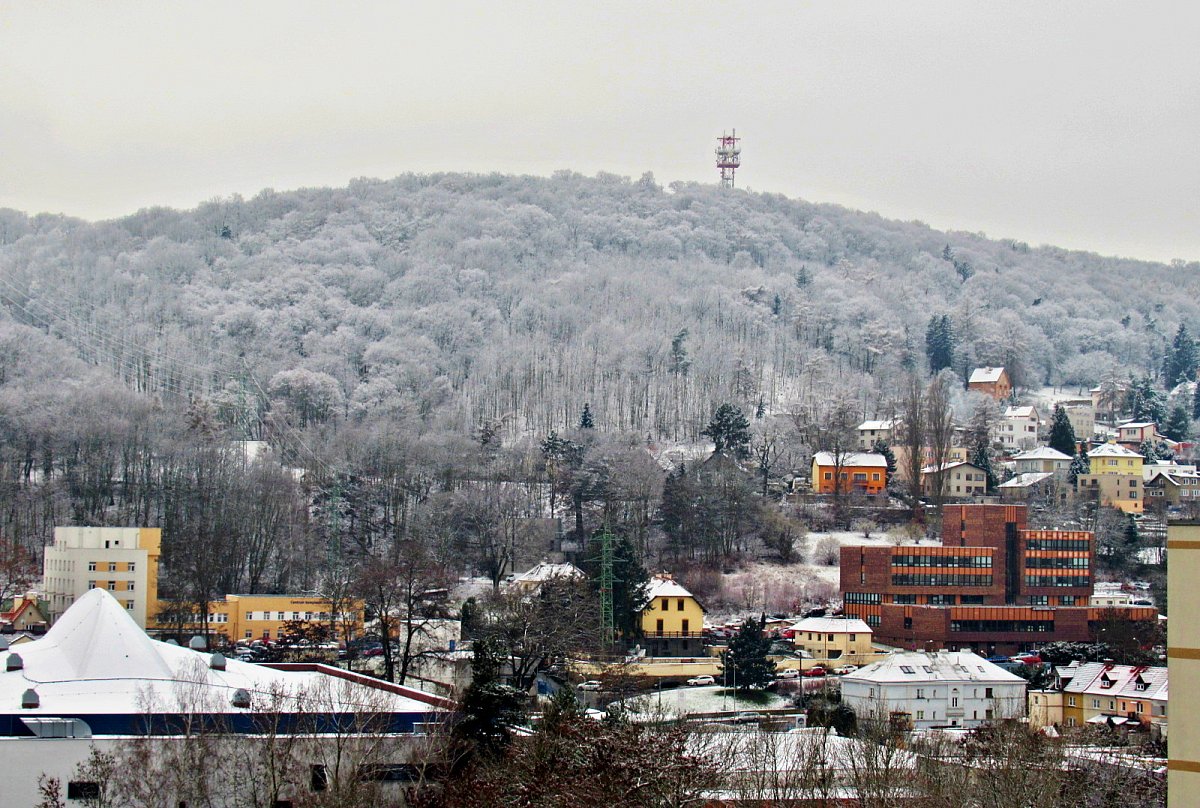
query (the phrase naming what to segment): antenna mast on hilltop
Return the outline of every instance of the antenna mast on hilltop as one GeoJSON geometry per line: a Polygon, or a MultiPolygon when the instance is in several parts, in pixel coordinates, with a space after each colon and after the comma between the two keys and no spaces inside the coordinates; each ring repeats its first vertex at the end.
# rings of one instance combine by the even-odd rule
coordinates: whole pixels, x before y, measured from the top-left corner
{"type": "Polygon", "coordinates": [[[719,145],[715,152],[717,157],[716,165],[720,171],[720,185],[724,188],[735,188],[734,176],[735,171],[740,165],[740,154],[741,150],[737,142],[741,139],[737,137],[735,128],[730,135],[723,134],[718,140],[719,145]]]}

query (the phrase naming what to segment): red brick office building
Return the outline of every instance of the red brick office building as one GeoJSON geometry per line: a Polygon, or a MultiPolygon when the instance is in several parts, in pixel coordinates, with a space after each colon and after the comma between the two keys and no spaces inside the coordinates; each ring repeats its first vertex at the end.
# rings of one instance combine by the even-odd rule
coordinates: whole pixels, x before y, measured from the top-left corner
{"type": "MultiPolygon", "coordinates": [[[[841,588],[846,616],[861,618],[873,628],[876,641],[906,647],[958,650],[969,649],[989,655],[1017,653],[1053,641],[1086,641],[1092,639],[1094,624],[1114,616],[1114,609],[1088,607],[1094,584],[1095,540],[1089,531],[1027,530],[1025,505],[956,505],[943,508],[943,545],[843,547],[841,551],[841,588]]],[[[1128,620],[1156,619],[1155,608],[1120,608],[1115,613],[1128,620]]]]}

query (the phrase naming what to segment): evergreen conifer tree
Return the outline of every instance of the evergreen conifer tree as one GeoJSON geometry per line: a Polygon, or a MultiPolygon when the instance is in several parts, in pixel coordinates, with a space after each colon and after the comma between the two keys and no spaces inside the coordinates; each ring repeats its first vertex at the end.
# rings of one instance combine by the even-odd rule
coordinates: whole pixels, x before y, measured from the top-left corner
{"type": "Polygon", "coordinates": [[[954,356],[954,337],[952,324],[948,315],[932,316],[927,326],[926,337],[926,352],[930,367],[931,374],[935,374],[946,368],[952,367],[954,356]]]}
{"type": "Polygon", "coordinates": [[[1060,403],[1054,406],[1049,437],[1049,446],[1054,449],[1066,455],[1073,457],[1077,451],[1077,443],[1076,436],[1065,409],[1060,403]]]}
{"type": "Polygon", "coordinates": [[[888,443],[881,439],[878,439],[872,444],[871,451],[883,456],[886,462],[886,466],[887,478],[889,482],[894,478],[896,467],[896,463],[895,456],[888,443]]]}
{"type": "Polygon", "coordinates": [[[1156,445],[1151,441],[1145,441],[1140,444],[1138,453],[1142,455],[1146,463],[1155,463],[1159,461],[1159,454],[1156,445]]]}
{"type": "Polygon", "coordinates": [[[589,403],[585,403],[582,410],[579,425],[579,429],[594,429],[594,420],[591,412],[589,403]]]}
{"type": "Polygon", "coordinates": [[[765,633],[765,614],[758,620],[747,618],[738,632],[730,641],[728,650],[722,654],[721,676],[724,683],[739,690],[758,689],[765,687],[773,678],[775,673],[775,664],[767,658],[773,641],[765,633]]]}
{"type": "Polygon", "coordinates": [[[1166,437],[1176,441],[1184,441],[1188,436],[1191,429],[1191,422],[1186,407],[1181,403],[1177,403],[1171,410],[1163,429],[1163,433],[1166,437]]]}
{"type": "Polygon", "coordinates": [[[749,444],[751,439],[749,422],[739,408],[727,403],[719,406],[710,422],[701,433],[714,441],[714,453],[725,455],[738,459],[745,459],[749,453],[749,444]]]}
{"type": "Polygon", "coordinates": [[[1200,383],[1196,383],[1193,395],[1192,414],[1193,419],[1200,419],[1200,383]]]}
{"type": "Polygon", "coordinates": [[[1165,383],[1169,389],[1182,382],[1194,380],[1196,373],[1198,361],[1197,346],[1185,325],[1181,323],[1173,340],[1172,345],[1167,354],[1165,365],[1165,383]]]}
{"type": "Polygon", "coordinates": [[[986,489],[989,493],[994,490],[999,481],[992,465],[991,456],[991,449],[986,440],[986,439],[976,443],[973,449],[970,462],[984,471],[986,478],[986,489]]]}
{"type": "Polygon", "coordinates": [[[1085,449],[1074,456],[1068,470],[1068,478],[1072,485],[1076,484],[1077,480],[1080,475],[1089,473],[1090,469],[1089,460],[1085,449]]]}
{"type": "Polygon", "coordinates": [[[1166,406],[1159,391],[1154,386],[1152,381],[1148,376],[1134,381],[1131,386],[1129,393],[1129,408],[1134,421],[1164,424],[1166,417],[1166,406]]]}

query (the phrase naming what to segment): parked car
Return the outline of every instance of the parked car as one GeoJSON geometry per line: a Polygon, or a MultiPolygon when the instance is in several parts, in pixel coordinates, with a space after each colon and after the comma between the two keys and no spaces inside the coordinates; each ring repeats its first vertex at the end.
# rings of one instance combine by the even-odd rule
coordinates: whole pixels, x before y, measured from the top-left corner
{"type": "Polygon", "coordinates": [[[698,675],[700,676],[693,677],[687,680],[687,685],[692,686],[702,686],[715,684],[715,680],[713,676],[709,675],[698,675]]]}
{"type": "Polygon", "coordinates": [[[815,666],[804,671],[802,675],[805,677],[823,677],[827,675],[827,672],[825,668],[821,666],[815,666]]]}
{"type": "Polygon", "coordinates": [[[782,680],[800,678],[800,669],[790,668],[781,670],[776,673],[776,678],[782,680]]]}
{"type": "Polygon", "coordinates": [[[598,680],[589,680],[581,683],[577,686],[580,691],[599,691],[602,687],[602,682],[598,680]]]}
{"type": "Polygon", "coordinates": [[[832,673],[839,676],[853,673],[858,670],[858,666],[852,664],[839,667],[833,670],[832,673]]]}
{"type": "Polygon", "coordinates": [[[741,711],[743,712],[738,712],[734,719],[735,723],[755,723],[762,720],[764,716],[760,713],[749,711],[741,711]]]}

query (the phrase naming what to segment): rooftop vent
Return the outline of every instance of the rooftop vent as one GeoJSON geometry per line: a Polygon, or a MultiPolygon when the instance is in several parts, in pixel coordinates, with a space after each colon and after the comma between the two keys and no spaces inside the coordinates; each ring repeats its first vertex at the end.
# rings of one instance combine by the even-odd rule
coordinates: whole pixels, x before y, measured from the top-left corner
{"type": "Polygon", "coordinates": [[[177,646],[179,646],[179,645],[178,641],[173,638],[169,638],[171,639],[166,640],[166,644],[177,646]]]}
{"type": "Polygon", "coordinates": [[[0,637],[0,651],[7,650],[11,647],[7,639],[3,637],[0,637]]]}
{"type": "Polygon", "coordinates": [[[246,689],[242,688],[238,688],[233,694],[231,700],[232,706],[240,708],[249,708],[251,705],[250,695],[246,689]]]}
{"type": "Polygon", "coordinates": [[[24,709],[32,709],[40,706],[40,698],[34,689],[30,688],[25,691],[21,698],[21,707],[24,709]]]}
{"type": "Polygon", "coordinates": [[[188,647],[194,650],[201,651],[207,649],[207,643],[205,637],[201,635],[195,635],[189,640],[188,647]]]}
{"type": "Polygon", "coordinates": [[[20,655],[14,652],[8,655],[6,663],[6,671],[23,670],[23,661],[20,655]]]}
{"type": "Polygon", "coordinates": [[[222,671],[226,670],[226,659],[224,655],[218,652],[214,652],[210,658],[210,668],[214,670],[218,670],[222,671]]]}

